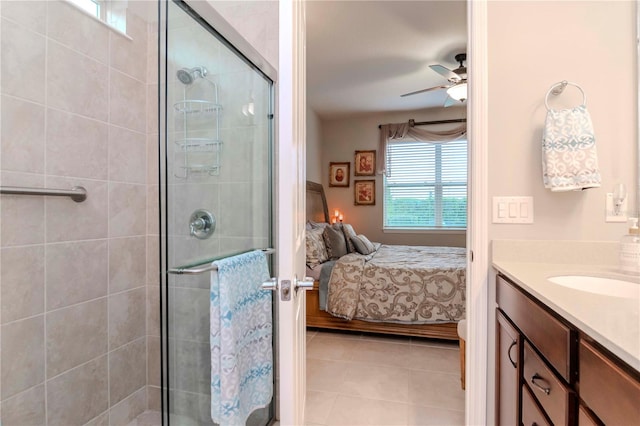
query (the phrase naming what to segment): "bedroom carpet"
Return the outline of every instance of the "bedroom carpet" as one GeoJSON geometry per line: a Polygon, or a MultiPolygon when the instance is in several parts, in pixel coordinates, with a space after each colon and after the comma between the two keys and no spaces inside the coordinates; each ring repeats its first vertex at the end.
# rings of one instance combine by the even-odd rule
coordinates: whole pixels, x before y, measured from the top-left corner
{"type": "Polygon", "coordinates": [[[327,426],[340,425],[438,425],[443,426],[464,425],[464,403],[465,395],[460,385],[459,355],[457,342],[430,341],[426,339],[395,337],[381,337],[364,334],[356,334],[307,330],[307,389],[306,424],[327,426]]]}

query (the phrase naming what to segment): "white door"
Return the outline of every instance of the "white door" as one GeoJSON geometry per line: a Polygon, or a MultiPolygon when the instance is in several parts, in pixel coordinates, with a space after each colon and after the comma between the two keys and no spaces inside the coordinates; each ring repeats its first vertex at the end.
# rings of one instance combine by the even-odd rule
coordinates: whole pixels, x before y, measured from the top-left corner
{"type": "Polygon", "coordinates": [[[281,0],[279,8],[279,58],[277,105],[278,126],[277,157],[277,207],[276,216],[277,226],[278,274],[281,288],[278,294],[279,370],[278,415],[281,425],[302,425],[304,420],[305,385],[305,291],[301,289],[290,291],[290,301],[282,301],[282,281],[291,281],[292,288],[295,288],[295,280],[305,276],[305,242],[304,238],[305,216],[305,118],[306,102],[305,97],[304,2],[296,0],[281,0]]]}

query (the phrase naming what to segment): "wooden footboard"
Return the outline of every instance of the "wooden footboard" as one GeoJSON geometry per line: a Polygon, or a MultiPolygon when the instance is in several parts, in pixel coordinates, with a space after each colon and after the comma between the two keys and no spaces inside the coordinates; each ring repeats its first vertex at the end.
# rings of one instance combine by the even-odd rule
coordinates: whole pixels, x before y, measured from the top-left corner
{"type": "Polygon", "coordinates": [[[347,320],[333,316],[319,309],[319,296],[318,283],[316,280],[313,290],[307,291],[306,296],[306,313],[307,327],[356,331],[421,337],[442,339],[447,340],[458,340],[457,329],[457,323],[435,324],[420,324],[412,325],[392,323],[382,323],[357,320],[347,320]]]}

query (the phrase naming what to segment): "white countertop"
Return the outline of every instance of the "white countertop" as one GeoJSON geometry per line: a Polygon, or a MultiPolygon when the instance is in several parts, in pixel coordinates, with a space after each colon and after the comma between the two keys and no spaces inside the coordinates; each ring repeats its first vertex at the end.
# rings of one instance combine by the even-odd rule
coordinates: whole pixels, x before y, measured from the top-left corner
{"type": "MultiPolygon", "coordinates": [[[[635,369],[640,371],[640,299],[605,296],[560,286],[549,281],[549,277],[563,275],[587,275],[621,279],[638,283],[640,293],[640,277],[619,274],[616,266],[598,265],[579,263],[560,263],[556,257],[551,263],[548,259],[514,256],[507,241],[495,241],[492,266],[579,329],[588,335],[635,369]],[[501,253],[510,253],[503,257],[501,253]]],[[[518,249],[522,249],[524,242],[518,242],[518,249]]],[[[567,250],[565,246],[561,251],[567,250]]]]}

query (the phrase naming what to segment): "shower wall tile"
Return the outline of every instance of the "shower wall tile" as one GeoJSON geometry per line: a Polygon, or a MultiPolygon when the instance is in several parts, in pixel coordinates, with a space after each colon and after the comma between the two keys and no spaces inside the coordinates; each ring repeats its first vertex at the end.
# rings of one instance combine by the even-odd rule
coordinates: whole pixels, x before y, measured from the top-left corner
{"type": "Polygon", "coordinates": [[[110,76],[110,101],[109,105],[110,119],[110,123],[140,132],[146,132],[146,84],[112,69],[110,76]]]}
{"type": "Polygon", "coordinates": [[[2,325],[1,331],[2,362],[0,368],[0,378],[2,383],[1,396],[2,400],[41,383],[44,379],[45,368],[44,355],[44,316],[40,315],[35,317],[2,325]]]}
{"type": "Polygon", "coordinates": [[[161,346],[160,337],[153,337],[147,336],[147,351],[148,355],[147,366],[147,385],[160,387],[161,383],[161,367],[160,356],[161,346]]]}
{"type": "Polygon", "coordinates": [[[109,180],[114,181],[143,184],[146,183],[146,157],[147,153],[146,138],[146,134],[131,131],[120,127],[110,126],[109,135],[109,180]]]}
{"type": "Polygon", "coordinates": [[[111,183],[109,186],[109,237],[116,237],[142,235],[146,235],[146,186],[129,184],[111,183]]]}
{"type": "Polygon", "coordinates": [[[47,273],[46,280],[46,305],[48,310],[59,308],[105,296],[107,295],[108,266],[107,261],[108,249],[106,240],[96,240],[98,241],[78,242],[48,245],[45,257],[45,265],[47,273]]]}
{"type": "Polygon", "coordinates": [[[30,30],[44,34],[45,27],[48,1],[33,1],[29,2],[13,1],[3,1],[1,15],[24,26],[30,30]]]}
{"type": "Polygon", "coordinates": [[[219,235],[227,237],[231,236],[236,237],[250,237],[256,234],[260,235],[259,231],[253,228],[253,216],[251,207],[254,203],[252,191],[252,185],[248,183],[230,183],[226,185],[221,185],[220,204],[226,207],[221,212],[219,222],[219,235]]]}
{"type": "Polygon", "coordinates": [[[156,132],[155,134],[149,134],[147,137],[147,184],[159,184],[159,136],[156,132]]]}
{"type": "Polygon", "coordinates": [[[5,248],[0,251],[0,281],[2,285],[0,289],[1,317],[1,324],[44,313],[44,245],[14,248],[5,248]]]}
{"type": "Polygon", "coordinates": [[[145,310],[146,300],[146,293],[145,286],[137,289],[109,296],[109,346],[111,351],[132,341],[144,336],[146,331],[146,314],[145,310]]]}
{"type": "Polygon", "coordinates": [[[90,421],[85,424],[84,426],[108,426],[109,424],[109,411],[105,411],[104,413],[100,414],[90,421]]]}
{"type": "Polygon", "coordinates": [[[175,388],[184,391],[206,395],[210,390],[210,374],[201,374],[210,370],[211,360],[211,355],[209,343],[201,343],[185,340],[178,340],[176,349],[175,360],[176,364],[175,369],[176,375],[174,383],[175,388]]]}
{"type": "Polygon", "coordinates": [[[11,398],[1,402],[2,420],[4,426],[42,425],[45,425],[45,394],[44,385],[39,385],[23,392],[11,398]]]}
{"type": "Polygon", "coordinates": [[[130,38],[124,36],[116,32],[110,32],[110,63],[112,67],[140,81],[145,81],[147,70],[147,24],[139,17],[132,13],[128,12],[126,17],[127,21],[127,34],[130,38]]]}
{"type": "Polygon", "coordinates": [[[45,100],[45,60],[46,42],[44,37],[3,18],[0,33],[0,89],[3,94],[8,94],[43,104],[45,100]]]}
{"type": "Polygon", "coordinates": [[[61,373],[106,353],[107,349],[107,298],[100,299],[47,313],[46,317],[47,325],[46,335],[47,367],[47,377],[51,378],[61,373]]]}
{"type": "Polygon", "coordinates": [[[159,185],[147,185],[147,235],[158,235],[160,231],[159,228],[159,185]]]}
{"type": "Polygon", "coordinates": [[[138,390],[144,389],[146,382],[146,338],[143,337],[113,351],[109,355],[109,367],[110,399],[112,406],[138,390]]]}
{"type": "Polygon", "coordinates": [[[158,78],[158,26],[157,22],[151,22],[147,24],[147,72],[146,81],[150,84],[158,84],[158,78]]]}
{"type": "Polygon", "coordinates": [[[45,108],[39,105],[2,95],[1,101],[2,105],[1,112],[1,150],[0,155],[2,162],[2,171],[17,171],[35,173],[44,173],[45,121],[45,108]]]}
{"type": "Polygon", "coordinates": [[[46,155],[47,161],[47,175],[68,176],[106,180],[108,173],[108,161],[107,161],[109,130],[106,124],[95,120],[53,109],[47,109],[46,155]]]}
{"type": "Polygon", "coordinates": [[[48,106],[56,108],[97,119],[103,121],[107,121],[109,112],[108,83],[107,77],[109,70],[106,65],[70,49],[50,39],[47,45],[47,98],[48,106]]]}
{"type": "Polygon", "coordinates": [[[154,386],[147,386],[147,398],[148,410],[157,411],[162,411],[161,398],[161,388],[154,386]]]}
{"type": "Polygon", "coordinates": [[[105,64],[108,64],[109,40],[109,33],[112,32],[101,23],[82,12],[68,2],[67,1],[48,1],[47,33],[49,37],[72,49],[89,56],[105,64]]]}
{"type": "Polygon", "coordinates": [[[158,84],[147,85],[147,134],[157,134],[159,130],[158,125],[158,84]]]}
{"type": "MultiPolygon", "coordinates": [[[[45,201],[43,197],[28,197],[3,195],[0,214],[0,241],[3,247],[31,244],[39,244],[44,242],[44,223],[45,213],[44,209],[45,201]]],[[[40,187],[44,186],[44,177],[37,175],[20,173],[2,172],[0,175],[3,185],[12,186],[27,186],[40,187]]]]}
{"type": "Polygon", "coordinates": [[[160,288],[157,286],[147,286],[147,303],[146,334],[149,336],[153,336],[160,337],[160,288]]]}
{"type": "Polygon", "coordinates": [[[159,275],[160,266],[159,265],[159,236],[148,235],[147,238],[147,284],[151,286],[158,286],[160,282],[159,275]]]}
{"type": "Polygon", "coordinates": [[[187,288],[176,288],[173,300],[173,307],[171,311],[174,328],[174,335],[177,339],[181,339],[198,342],[209,343],[209,310],[210,306],[209,289],[187,288]]]}
{"type": "Polygon", "coordinates": [[[144,412],[147,407],[146,389],[144,387],[132,394],[127,398],[111,408],[109,414],[110,419],[109,424],[114,426],[127,425],[131,424],[138,416],[144,412]]]}
{"type": "Polygon", "coordinates": [[[84,424],[106,410],[108,406],[108,378],[107,357],[106,355],[80,366],[50,380],[47,385],[47,421],[49,426],[63,426],[84,424]]]}
{"type": "Polygon", "coordinates": [[[139,237],[125,238],[114,238],[109,240],[109,293],[112,294],[146,285],[146,236],[139,237]]]}
{"type": "Polygon", "coordinates": [[[75,186],[82,186],[86,189],[88,194],[86,200],[81,203],[76,203],[65,197],[52,197],[46,198],[46,242],[57,242],[103,238],[107,237],[108,216],[107,201],[107,182],[101,181],[54,177],[48,176],[45,185],[55,188],[71,188],[75,186]]]}

